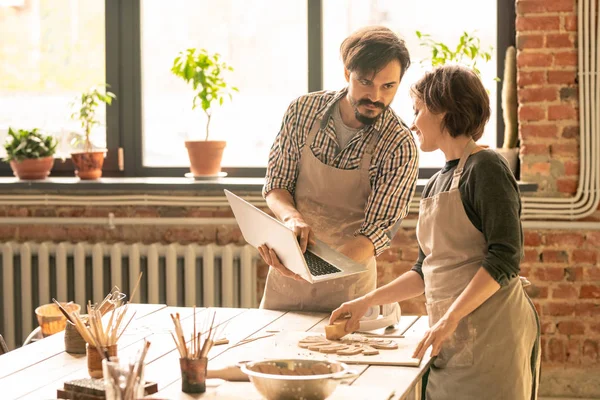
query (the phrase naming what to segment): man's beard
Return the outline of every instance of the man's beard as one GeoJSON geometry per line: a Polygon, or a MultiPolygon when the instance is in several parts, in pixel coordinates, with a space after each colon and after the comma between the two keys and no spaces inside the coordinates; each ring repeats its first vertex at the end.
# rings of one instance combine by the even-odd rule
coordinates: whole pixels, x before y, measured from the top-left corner
{"type": "Polygon", "coordinates": [[[355,116],[356,119],[363,124],[368,125],[373,125],[382,114],[384,113],[388,106],[386,106],[380,102],[373,102],[367,99],[360,99],[358,102],[349,96],[350,102],[354,110],[355,116]],[[376,107],[381,109],[381,111],[378,115],[374,117],[370,117],[360,113],[357,107],[361,105],[372,105],[376,107]]]}

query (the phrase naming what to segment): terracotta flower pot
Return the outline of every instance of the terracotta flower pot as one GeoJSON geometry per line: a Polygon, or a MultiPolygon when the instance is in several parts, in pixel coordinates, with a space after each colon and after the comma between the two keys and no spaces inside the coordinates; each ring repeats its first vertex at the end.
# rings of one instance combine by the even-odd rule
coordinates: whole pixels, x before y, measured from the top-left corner
{"type": "Polygon", "coordinates": [[[226,141],[186,141],[185,143],[188,153],[190,161],[190,171],[195,176],[217,175],[221,170],[221,162],[224,149],[226,145],[226,141]]]}
{"type": "Polygon", "coordinates": [[[84,180],[92,180],[100,178],[102,175],[102,168],[106,152],[104,151],[93,151],[91,152],[87,152],[71,153],[71,157],[75,168],[75,175],[84,180]]]}
{"type": "Polygon", "coordinates": [[[51,156],[47,157],[34,159],[27,159],[20,161],[13,160],[9,162],[15,176],[23,180],[37,180],[44,179],[49,175],[54,163],[54,158],[51,156]]]}

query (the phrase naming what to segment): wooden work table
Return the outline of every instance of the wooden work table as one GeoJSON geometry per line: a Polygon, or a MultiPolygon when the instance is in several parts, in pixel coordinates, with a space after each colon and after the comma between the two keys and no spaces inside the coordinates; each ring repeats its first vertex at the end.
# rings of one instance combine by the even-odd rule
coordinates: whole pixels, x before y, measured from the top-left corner
{"type": "MultiPolygon", "coordinates": [[[[226,382],[216,387],[209,386],[206,393],[199,395],[188,395],[182,392],[178,353],[169,332],[174,327],[169,314],[179,311],[185,332],[191,332],[193,322],[193,309],[144,304],[131,304],[130,308],[136,311],[135,318],[120,340],[118,352],[121,357],[133,356],[141,347],[145,338],[152,342],[146,360],[145,377],[147,381],[157,382],[159,391],[149,398],[176,399],[261,399],[250,382],[226,382]]],[[[4,399],[53,399],[65,381],[88,377],[86,355],[72,355],[64,352],[64,337],[62,332],[0,356],[0,396],[4,399]]],[[[303,312],[286,312],[252,309],[212,308],[208,310],[197,308],[197,318],[207,316],[201,313],[216,311],[216,320],[228,324],[225,334],[230,344],[213,347],[209,355],[209,369],[224,367],[247,359],[244,355],[244,345],[229,348],[244,339],[262,336],[271,331],[292,331],[323,332],[328,320],[328,314],[303,312]]],[[[380,400],[419,399],[421,377],[429,365],[429,358],[427,354],[418,367],[351,365],[351,368],[360,372],[358,377],[340,384],[330,399],[359,399],[380,400]]],[[[399,329],[408,337],[422,337],[428,326],[426,317],[402,316],[399,329]]],[[[265,357],[277,358],[276,351],[265,350],[265,357]]]]}

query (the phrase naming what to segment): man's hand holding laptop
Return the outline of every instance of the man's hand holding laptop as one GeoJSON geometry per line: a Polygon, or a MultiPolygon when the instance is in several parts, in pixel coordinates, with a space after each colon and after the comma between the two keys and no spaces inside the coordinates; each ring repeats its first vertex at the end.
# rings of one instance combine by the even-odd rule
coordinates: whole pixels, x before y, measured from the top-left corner
{"type": "MultiPolygon", "coordinates": [[[[315,244],[314,238],[314,234],[310,226],[300,217],[292,217],[283,222],[286,226],[295,233],[301,249],[303,253],[306,252],[308,244],[315,244]]],[[[265,262],[283,275],[299,281],[307,281],[299,275],[294,273],[282,264],[274,250],[264,244],[258,247],[258,251],[265,262]]]]}

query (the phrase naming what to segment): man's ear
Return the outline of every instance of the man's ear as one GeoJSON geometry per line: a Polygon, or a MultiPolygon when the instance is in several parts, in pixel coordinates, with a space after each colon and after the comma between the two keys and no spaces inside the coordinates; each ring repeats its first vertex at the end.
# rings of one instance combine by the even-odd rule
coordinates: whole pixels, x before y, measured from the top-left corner
{"type": "Polygon", "coordinates": [[[348,69],[344,68],[344,75],[347,82],[349,82],[350,72],[348,69]]]}

